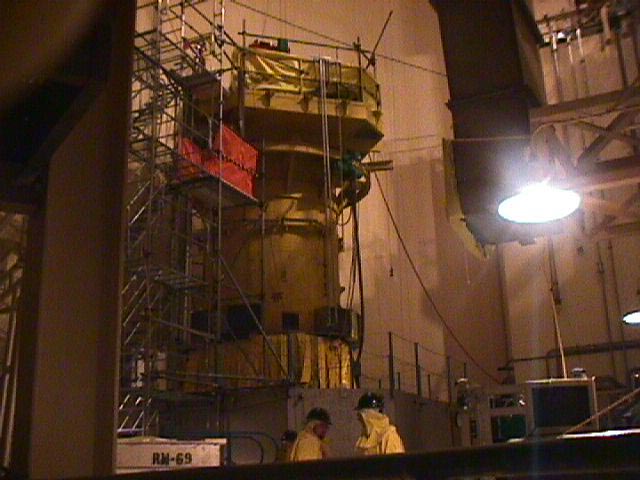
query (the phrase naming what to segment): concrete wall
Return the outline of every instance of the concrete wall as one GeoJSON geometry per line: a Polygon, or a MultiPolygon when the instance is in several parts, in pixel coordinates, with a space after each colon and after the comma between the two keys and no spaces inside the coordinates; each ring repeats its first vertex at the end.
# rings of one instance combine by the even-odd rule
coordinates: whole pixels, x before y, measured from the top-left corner
{"type": "Polygon", "coordinates": [[[396,426],[401,434],[407,450],[411,452],[429,450],[437,450],[451,447],[453,442],[449,411],[446,405],[422,399],[412,394],[396,393],[390,405],[393,409],[390,413],[396,426]]]}

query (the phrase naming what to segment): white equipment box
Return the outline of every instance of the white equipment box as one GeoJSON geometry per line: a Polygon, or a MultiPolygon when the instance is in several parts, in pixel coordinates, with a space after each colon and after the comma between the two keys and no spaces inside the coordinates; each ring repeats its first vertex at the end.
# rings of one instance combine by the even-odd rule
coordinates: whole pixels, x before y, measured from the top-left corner
{"type": "Polygon", "coordinates": [[[167,470],[204,467],[216,467],[222,465],[222,448],[226,443],[226,439],[205,439],[197,441],[183,441],[154,437],[135,437],[118,439],[117,448],[117,465],[116,470],[117,474],[145,471],[167,470]]]}

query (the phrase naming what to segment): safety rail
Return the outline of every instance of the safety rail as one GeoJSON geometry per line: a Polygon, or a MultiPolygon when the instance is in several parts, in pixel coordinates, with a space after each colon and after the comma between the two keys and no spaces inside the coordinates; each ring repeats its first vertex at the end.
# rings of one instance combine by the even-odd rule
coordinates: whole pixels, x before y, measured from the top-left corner
{"type": "Polygon", "coordinates": [[[454,390],[457,379],[470,377],[480,380],[481,373],[474,370],[464,361],[447,354],[436,351],[409,339],[390,331],[386,333],[386,353],[364,351],[363,356],[363,372],[360,377],[360,387],[370,389],[389,390],[392,395],[396,391],[414,394],[425,399],[448,403],[454,401],[454,390]]]}

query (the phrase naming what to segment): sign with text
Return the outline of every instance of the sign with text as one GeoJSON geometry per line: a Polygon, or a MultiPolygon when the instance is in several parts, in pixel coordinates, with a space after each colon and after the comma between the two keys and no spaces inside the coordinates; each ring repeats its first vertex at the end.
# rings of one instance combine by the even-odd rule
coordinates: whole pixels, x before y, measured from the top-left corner
{"type": "Polygon", "coordinates": [[[124,473],[140,471],[177,469],[203,467],[213,467],[222,465],[221,449],[226,443],[226,439],[206,439],[198,441],[182,441],[152,437],[141,437],[137,438],[119,439],[117,450],[117,473],[124,473]]]}

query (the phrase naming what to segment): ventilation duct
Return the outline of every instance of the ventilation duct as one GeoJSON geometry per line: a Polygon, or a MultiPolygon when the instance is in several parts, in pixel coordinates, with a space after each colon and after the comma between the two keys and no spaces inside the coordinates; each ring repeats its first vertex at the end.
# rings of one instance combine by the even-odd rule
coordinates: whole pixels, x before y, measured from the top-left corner
{"type": "Polygon", "coordinates": [[[498,204],[530,181],[527,175],[530,130],[529,109],[545,103],[543,78],[538,46],[542,40],[534,20],[524,1],[496,0],[431,0],[438,13],[447,71],[450,94],[448,106],[452,112],[455,140],[445,150],[445,166],[449,180],[446,185],[450,220],[469,231],[477,243],[482,246],[516,240],[522,242],[559,230],[560,222],[541,225],[518,225],[500,218],[497,213],[498,204]]]}

